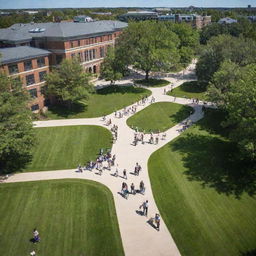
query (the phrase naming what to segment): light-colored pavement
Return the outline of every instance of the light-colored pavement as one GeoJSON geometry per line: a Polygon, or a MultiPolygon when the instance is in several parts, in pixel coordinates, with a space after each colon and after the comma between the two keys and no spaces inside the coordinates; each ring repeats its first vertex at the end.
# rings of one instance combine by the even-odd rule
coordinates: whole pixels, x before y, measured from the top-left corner
{"type": "MultiPolygon", "coordinates": [[[[125,116],[122,118],[115,118],[113,113],[106,117],[107,121],[110,117],[113,124],[118,125],[118,138],[112,149],[112,154],[115,154],[120,176],[122,176],[123,169],[127,169],[128,177],[127,181],[120,177],[115,177],[112,175],[115,171],[117,167],[113,167],[111,171],[104,170],[102,176],[98,175],[96,171],[86,171],[80,174],[74,170],[68,170],[26,173],[16,174],[10,177],[6,182],[14,182],[70,178],[87,179],[97,181],[105,185],[112,191],[114,199],[125,255],[130,256],[138,255],[139,256],[169,256],[180,255],[179,251],[172,237],[163,220],[161,219],[160,231],[158,231],[148,224],[147,220],[159,212],[154,199],[150,184],[147,166],[148,159],[152,153],[181,134],[180,130],[183,126],[183,122],[180,123],[166,131],[166,139],[161,141],[156,145],[146,143],[133,146],[134,131],[126,125],[126,121],[131,115],[125,116]],[[145,195],[138,194],[134,195],[129,195],[128,199],[123,198],[120,194],[122,182],[125,181],[130,186],[132,182],[138,190],[141,179],[144,182],[146,189],[145,195]],[[136,212],[144,200],[149,200],[149,212],[148,217],[142,216],[136,212]],[[142,171],[139,176],[132,175],[136,162],[141,165],[142,171]]],[[[194,104],[188,99],[176,98],[169,96],[163,94],[164,88],[169,89],[170,85],[159,88],[150,88],[154,97],[157,102],[174,102],[192,106],[195,110],[193,114],[187,118],[195,122],[203,117],[202,107],[203,103],[194,104]]],[[[86,119],[78,119],[39,121],[34,123],[35,127],[67,126],[72,125],[99,125],[107,128],[101,118],[90,118],[86,119]]],[[[189,79],[168,78],[169,81],[173,83],[173,88],[178,86],[189,79]]],[[[147,101],[146,105],[137,105],[137,112],[151,104],[147,101]]],[[[193,65],[185,73],[184,77],[193,72],[193,65]]]]}

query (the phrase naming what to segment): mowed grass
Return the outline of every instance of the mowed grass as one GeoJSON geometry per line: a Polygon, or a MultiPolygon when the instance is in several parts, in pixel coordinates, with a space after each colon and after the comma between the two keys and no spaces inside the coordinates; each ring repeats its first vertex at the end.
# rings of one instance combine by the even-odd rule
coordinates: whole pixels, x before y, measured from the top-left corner
{"type": "Polygon", "coordinates": [[[190,82],[186,82],[179,86],[180,87],[175,88],[167,93],[168,95],[177,97],[186,98],[192,98],[201,100],[205,100],[206,99],[205,90],[200,89],[197,84],[197,81],[192,81],[190,82]]]}
{"type": "Polygon", "coordinates": [[[36,144],[33,150],[32,160],[30,164],[27,166],[25,171],[40,171],[64,169],[76,168],[79,164],[83,164],[91,160],[95,160],[99,152],[100,148],[107,149],[111,149],[112,144],[111,143],[112,135],[107,129],[97,126],[62,126],[64,127],[35,128],[36,138],[36,144]]]}
{"type": "Polygon", "coordinates": [[[32,250],[36,251],[37,255],[61,256],[68,255],[80,256],[111,255],[124,255],[113,199],[112,195],[108,188],[98,183],[91,181],[70,179],[72,180],[60,180],[17,183],[1,184],[0,189],[0,255],[6,256],[29,255],[32,250]],[[41,239],[40,243],[34,244],[29,240],[33,238],[32,234],[34,227],[38,229],[41,239]]]}
{"type": "Polygon", "coordinates": [[[154,131],[158,131],[162,132],[170,128],[178,123],[188,117],[193,110],[191,107],[185,106],[179,104],[166,102],[161,102],[159,103],[155,103],[144,109],[128,119],[127,122],[128,125],[133,128],[138,128],[138,130],[148,132],[154,131]]]}
{"type": "Polygon", "coordinates": [[[255,178],[252,174],[252,170],[244,168],[245,166],[234,159],[233,153],[237,153],[236,147],[220,132],[221,128],[216,126],[220,119],[217,112],[209,112],[206,117],[172,142],[155,152],[150,158],[148,163],[150,178],[154,195],[161,214],[182,255],[187,256],[215,256],[256,255],[246,253],[255,251],[256,245],[256,198],[247,194],[255,191],[255,178]]]}
{"type": "Polygon", "coordinates": [[[136,84],[139,84],[144,86],[153,87],[162,87],[167,85],[171,83],[170,82],[166,80],[162,79],[158,79],[150,78],[148,80],[144,79],[138,80],[135,81],[136,84]]]}
{"type": "Polygon", "coordinates": [[[74,118],[87,118],[98,117],[109,114],[115,111],[123,108],[136,102],[145,96],[149,96],[151,93],[150,91],[143,88],[137,88],[130,86],[123,87],[117,86],[110,86],[98,90],[94,93],[90,95],[88,101],[81,100],[72,106],[71,110],[66,107],[58,105],[49,107],[49,109],[46,114],[46,118],[51,119],[74,118]]]}

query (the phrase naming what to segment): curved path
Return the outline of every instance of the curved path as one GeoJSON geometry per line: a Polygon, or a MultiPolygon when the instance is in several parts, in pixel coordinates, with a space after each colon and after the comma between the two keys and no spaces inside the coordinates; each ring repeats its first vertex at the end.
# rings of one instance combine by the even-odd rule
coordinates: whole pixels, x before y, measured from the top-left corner
{"type": "MultiPolygon", "coordinates": [[[[114,177],[112,174],[116,171],[114,166],[111,171],[104,170],[102,175],[96,175],[96,171],[85,171],[82,173],[77,173],[75,169],[70,170],[52,171],[26,173],[16,174],[10,177],[6,182],[15,182],[71,178],[88,179],[96,181],[105,185],[112,191],[114,199],[125,255],[130,256],[138,255],[139,256],[156,256],[180,255],[179,251],[174,241],[163,220],[161,220],[160,232],[156,230],[147,223],[148,219],[159,212],[155,202],[151,188],[147,167],[148,160],[151,154],[158,149],[178,136],[183,125],[182,122],[166,131],[166,140],[159,140],[158,145],[149,144],[147,143],[143,144],[139,143],[136,147],[131,144],[134,137],[134,131],[126,125],[126,121],[131,115],[125,116],[119,119],[114,117],[114,114],[109,114],[106,119],[112,118],[112,124],[118,125],[118,138],[112,149],[112,154],[116,154],[116,164],[118,164],[119,174],[122,173],[123,169],[127,169],[128,177],[127,181],[120,177],[114,177]],[[127,200],[122,197],[118,192],[120,192],[123,180],[130,186],[131,182],[135,184],[135,188],[139,188],[139,183],[143,179],[146,189],[145,195],[138,194],[129,196],[127,200]],[[149,200],[149,209],[148,218],[140,215],[136,213],[143,201],[149,200]],[[129,173],[133,172],[136,161],[142,166],[142,170],[139,176],[135,176],[129,173]]],[[[158,88],[150,88],[154,97],[156,102],[174,102],[192,106],[195,110],[193,114],[187,118],[195,122],[203,117],[202,108],[203,102],[196,105],[192,103],[189,99],[176,98],[169,96],[163,94],[164,88],[169,89],[169,86],[158,88]]],[[[35,122],[35,127],[67,126],[72,125],[97,125],[106,127],[101,118],[89,118],[87,119],[71,119],[61,120],[39,121],[35,122]]],[[[166,78],[173,83],[173,88],[178,86],[189,79],[182,79],[166,78]]],[[[148,102],[144,105],[138,105],[137,112],[147,107],[150,103],[148,102]]],[[[193,65],[191,68],[185,72],[185,76],[193,72],[193,65]]]]}

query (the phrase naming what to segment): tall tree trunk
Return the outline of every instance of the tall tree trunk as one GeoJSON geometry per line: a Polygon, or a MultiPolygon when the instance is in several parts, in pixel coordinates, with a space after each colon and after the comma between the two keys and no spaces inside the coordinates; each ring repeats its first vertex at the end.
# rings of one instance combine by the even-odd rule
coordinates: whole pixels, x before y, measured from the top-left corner
{"type": "Polygon", "coordinates": [[[145,73],[146,73],[145,80],[148,81],[149,77],[149,70],[146,70],[145,73]]]}

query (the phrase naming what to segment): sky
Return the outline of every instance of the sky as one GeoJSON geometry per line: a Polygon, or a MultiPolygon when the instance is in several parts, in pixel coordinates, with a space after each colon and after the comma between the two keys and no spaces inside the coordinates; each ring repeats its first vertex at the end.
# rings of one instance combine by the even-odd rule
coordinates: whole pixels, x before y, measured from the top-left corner
{"type": "Polygon", "coordinates": [[[250,4],[251,6],[256,7],[256,0],[0,0],[0,9],[11,9],[34,8],[47,8],[82,7],[86,8],[91,7],[187,7],[191,5],[198,7],[246,7],[250,4]]]}

